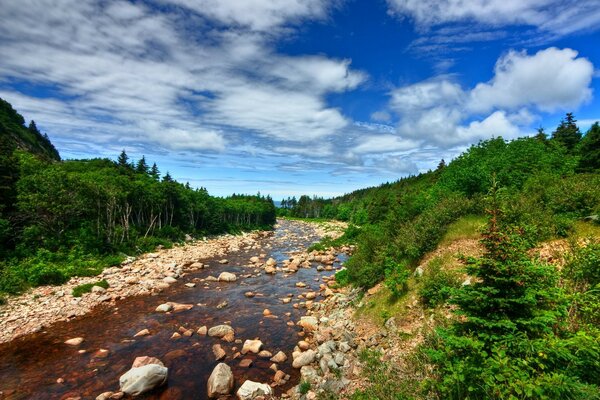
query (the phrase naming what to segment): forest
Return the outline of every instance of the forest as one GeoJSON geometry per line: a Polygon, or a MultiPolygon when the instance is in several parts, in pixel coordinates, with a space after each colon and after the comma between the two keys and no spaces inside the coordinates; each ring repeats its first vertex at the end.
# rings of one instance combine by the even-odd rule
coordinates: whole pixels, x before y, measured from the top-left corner
{"type": "Polygon", "coordinates": [[[541,128],[536,136],[507,141],[500,137],[480,142],[447,164],[443,160],[435,170],[376,187],[360,190],[332,200],[330,204],[337,218],[349,221],[351,225],[343,237],[325,244],[355,243],[358,249],[347,263],[345,270],[336,274],[337,283],[367,289],[381,282],[391,295],[370,306],[383,309],[384,320],[390,316],[386,308],[402,303],[415,290],[423,307],[435,313],[447,313],[449,319],[427,334],[424,342],[402,367],[381,364],[381,353],[374,358],[369,388],[353,394],[353,399],[405,399],[428,398],[453,399],[600,399],[600,127],[597,122],[583,135],[573,115],[568,113],[549,138],[541,128]],[[424,256],[435,250],[449,233],[460,236],[462,229],[479,238],[483,251],[482,256],[461,258],[462,268],[456,270],[443,258],[434,259],[424,272],[420,266],[424,256]],[[561,268],[533,256],[536,247],[556,240],[566,244],[559,257],[565,261],[561,268]],[[470,228],[481,223],[483,228],[470,228]]]}
{"type": "Polygon", "coordinates": [[[125,255],[133,255],[152,250],[158,245],[171,246],[173,242],[183,241],[187,234],[197,238],[207,235],[262,228],[270,229],[275,222],[275,207],[271,198],[258,195],[235,195],[225,198],[210,196],[204,188],[195,189],[174,180],[169,173],[161,174],[156,164],[149,166],[144,157],[134,163],[123,150],[116,162],[109,159],[70,160],[61,161],[58,153],[46,135],[41,134],[33,121],[26,126],[24,118],[14,110],[8,102],[0,99],[0,293],[17,293],[31,286],[63,283],[73,276],[95,275],[105,267],[119,263],[125,255]]]}

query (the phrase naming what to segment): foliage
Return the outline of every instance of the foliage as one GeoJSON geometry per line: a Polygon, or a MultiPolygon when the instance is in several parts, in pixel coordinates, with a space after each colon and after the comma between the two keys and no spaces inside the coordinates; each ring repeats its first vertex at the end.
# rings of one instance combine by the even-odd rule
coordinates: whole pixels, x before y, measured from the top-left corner
{"type": "Polygon", "coordinates": [[[437,257],[430,261],[424,270],[420,280],[419,297],[425,306],[432,307],[445,303],[451,296],[461,285],[460,275],[457,271],[447,268],[443,258],[437,257]]]}
{"type": "Polygon", "coordinates": [[[600,126],[598,122],[595,122],[587,132],[581,141],[580,148],[580,154],[581,154],[579,162],[578,169],[583,172],[591,172],[600,170],[600,126]]]}
{"type": "Polygon", "coordinates": [[[552,140],[553,140],[559,143],[563,146],[569,151],[574,151],[576,147],[579,143],[581,141],[582,135],[577,125],[576,126],[576,121],[572,113],[567,113],[565,119],[561,120],[561,122],[557,128],[552,135],[552,140]]]}
{"type": "Polygon", "coordinates": [[[384,283],[392,293],[394,296],[399,297],[407,291],[408,287],[408,280],[411,274],[405,262],[399,263],[394,262],[390,257],[385,260],[385,265],[384,269],[385,273],[385,278],[384,283]]]}
{"type": "Polygon", "coordinates": [[[72,295],[75,297],[81,297],[84,293],[88,293],[92,291],[93,286],[98,286],[104,288],[104,289],[108,289],[109,285],[107,281],[105,280],[100,280],[100,281],[93,283],[89,283],[76,286],[72,291],[72,295]]]}
{"type": "Polygon", "coordinates": [[[529,259],[526,252],[529,244],[523,237],[521,229],[505,223],[495,188],[492,194],[489,223],[482,240],[487,252],[480,258],[473,260],[466,270],[475,278],[473,283],[458,290],[451,301],[458,306],[460,318],[448,329],[440,329],[429,350],[432,363],[437,367],[437,380],[430,381],[431,387],[440,397],[450,399],[505,399],[509,398],[554,399],[585,399],[598,397],[598,379],[600,347],[599,337],[582,331],[570,336],[564,328],[564,318],[566,311],[566,298],[558,285],[558,273],[554,267],[529,259]],[[579,349],[585,349],[583,355],[579,349]]]}
{"type": "Polygon", "coordinates": [[[0,172],[0,260],[4,260],[0,272],[0,291],[15,293],[29,286],[63,283],[72,276],[100,272],[107,256],[153,250],[158,244],[167,247],[174,241],[183,241],[185,234],[203,235],[271,227],[275,222],[275,208],[271,198],[258,195],[235,195],[225,198],[211,197],[204,188],[195,189],[175,181],[167,173],[161,181],[156,164],[150,170],[144,156],[134,165],[123,149],[116,162],[106,159],[76,160],[58,162],[58,156],[53,158],[50,146],[36,144],[28,139],[36,135],[45,140],[33,122],[25,129],[24,119],[5,102],[0,100],[0,172]],[[15,139],[6,142],[5,137],[15,139]]]}

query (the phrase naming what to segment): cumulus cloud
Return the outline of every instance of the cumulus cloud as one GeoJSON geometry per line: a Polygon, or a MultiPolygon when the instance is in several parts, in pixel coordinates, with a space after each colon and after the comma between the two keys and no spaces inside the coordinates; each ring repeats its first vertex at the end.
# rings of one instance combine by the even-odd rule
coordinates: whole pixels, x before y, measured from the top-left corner
{"type": "Polygon", "coordinates": [[[552,47],[530,56],[523,52],[510,51],[496,62],[494,78],[490,82],[478,84],[471,92],[470,107],[477,111],[488,111],[494,108],[500,108],[513,109],[524,106],[532,106],[543,111],[554,111],[558,109],[575,108],[590,99],[592,93],[590,87],[594,69],[593,64],[585,58],[578,57],[577,51],[570,49],[560,49],[552,47]]]}

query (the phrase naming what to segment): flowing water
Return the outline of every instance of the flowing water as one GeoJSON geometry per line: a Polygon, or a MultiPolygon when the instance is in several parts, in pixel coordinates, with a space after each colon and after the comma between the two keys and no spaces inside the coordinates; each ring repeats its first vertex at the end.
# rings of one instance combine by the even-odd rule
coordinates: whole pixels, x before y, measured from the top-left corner
{"type": "MultiPolygon", "coordinates": [[[[275,275],[262,274],[246,278],[241,276],[253,273],[255,269],[248,266],[249,258],[263,252],[279,261],[289,258],[289,253],[302,250],[319,239],[316,233],[305,225],[289,221],[280,221],[274,233],[261,240],[262,250],[242,250],[227,255],[229,263],[222,266],[214,260],[204,260],[210,267],[184,276],[158,295],[130,297],[111,306],[98,306],[92,312],[68,322],[56,323],[45,331],[14,340],[0,345],[0,399],[66,399],[70,397],[93,399],[104,391],[118,391],[119,376],[129,370],[135,357],[147,355],[159,358],[169,369],[168,385],[138,398],[147,399],[206,399],[208,377],[217,363],[212,352],[212,345],[219,342],[227,352],[226,363],[232,368],[235,379],[235,390],[247,379],[265,383],[271,383],[274,372],[269,368],[272,362],[249,354],[243,357],[254,359],[251,368],[238,367],[240,359],[232,359],[234,345],[241,351],[241,344],[227,343],[217,339],[198,335],[172,340],[171,335],[181,327],[195,330],[204,325],[209,327],[228,322],[235,330],[235,337],[242,340],[260,338],[265,348],[274,354],[281,349],[288,355],[288,360],[278,367],[292,376],[290,382],[275,389],[277,395],[298,383],[299,371],[291,367],[291,353],[299,338],[300,329],[296,326],[287,326],[288,321],[296,322],[305,311],[293,308],[292,304],[298,302],[297,295],[310,290],[318,291],[323,276],[329,276],[334,272],[317,272],[315,268],[302,268],[295,274],[286,277],[280,271],[275,275]],[[183,284],[212,275],[217,276],[222,271],[234,272],[238,277],[237,282],[210,282],[206,288],[199,282],[195,288],[187,288],[183,284]],[[195,305],[191,310],[165,314],[153,312],[157,306],[168,301],[195,305]],[[84,342],[79,346],[67,346],[63,341],[74,337],[84,337],[84,342]],[[147,327],[152,335],[133,339],[135,333],[147,327]],[[108,356],[101,358],[93,355],[100,349],[109,349],[108,356]],[[263,318],[264,308],[269,309],[278,318],[263,318]],[[284,305],[281,298],[294,294],[294,301],[284,305]],[[309,286],[299,290],[295,285],[300,280],[309,286]],[[243,296],[246,291],[258,293],[253,299],[243,296]],[[227,307],[218,310],[216,306],[224,301],[229,302],[227,307]],[[64,379],[64,383],[57,383],[58,378],[64,379]],[[82,354],[78,353],[81,348],[87,351],[82,354]]],[[[334,268],[341,266],[336,260],[334,268]]]]}

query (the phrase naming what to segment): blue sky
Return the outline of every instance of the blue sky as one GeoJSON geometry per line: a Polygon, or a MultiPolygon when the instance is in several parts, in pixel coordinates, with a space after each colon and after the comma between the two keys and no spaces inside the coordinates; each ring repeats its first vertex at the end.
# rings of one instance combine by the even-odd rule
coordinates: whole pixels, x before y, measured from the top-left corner
{"type": "Polygon", "coordinates": [[[215,0],[5,0],[0,11],[0,95],[49,135],[64,158],[115,157],[124,148],[134,160],[144,155],[179,180],[207,188],[212,195],[264,192],[276,198],[302,194],[333,196],[434,168],[442,157],[448,161],[473,143],[496,135],[511,138],[533,134],[541,125],[549,134],[567,111],[574,112],[583,131],[600,118],[600,0],[509,0],[215,0]]]}

